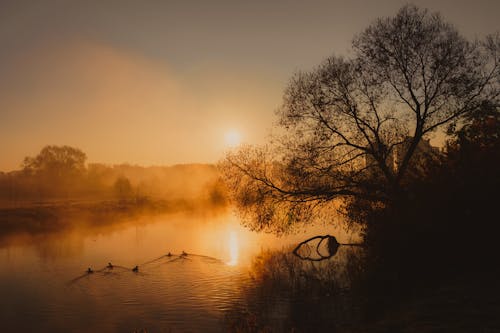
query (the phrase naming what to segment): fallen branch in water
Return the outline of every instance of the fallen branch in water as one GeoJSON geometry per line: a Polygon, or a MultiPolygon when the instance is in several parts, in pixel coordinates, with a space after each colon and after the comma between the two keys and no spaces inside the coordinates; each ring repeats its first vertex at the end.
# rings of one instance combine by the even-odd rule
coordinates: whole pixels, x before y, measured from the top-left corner
{"type": "Polygon", "coordinates": [[[328,235],[318,235],[305,240],[299,243],[294,249],[293,254],[303,260],[316,261],[320,261],[328,259],[334,256],[337,252],[340,245],[351,246],[363,246],[359,243],[339,243],[334,236],[328,235]],[[316,245],[315,250],[317,257],[314,258],[310,256],[311,251],[309,243],[317,239],[321,239],[316,245]],[[320,250],[320,245],[326,240],[327,242],[326,246],[328,253],[327,255],[322,254],[320,250]],[[299,251],[304,245],[310,252],[305,256],[299,253],[299,251]]]}

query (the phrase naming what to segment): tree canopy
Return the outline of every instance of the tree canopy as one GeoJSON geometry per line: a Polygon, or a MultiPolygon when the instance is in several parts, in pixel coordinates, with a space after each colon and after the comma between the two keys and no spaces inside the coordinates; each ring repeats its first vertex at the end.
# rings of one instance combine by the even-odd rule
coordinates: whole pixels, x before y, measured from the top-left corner
{"type": "Polygon", "coordinates": [[[73,176],[80,173],[84,172],[85,168],[86,154],[79,149],[68,146],[62,146],[48,145],[43,148],[37,156],[33,157],[26,157],[23,162],[23,168],[26,172],[55,177],[73,176]]]}
{"type": "Polygon", "coordinates": [[[459,128],[466,117],[479,109],[486,102],[498,106],[500,67],[500,38],[498,34],[487,37],[484,41],[468,41],[439,15],[408,4],[393,17],[379,19],[352,40],[352,57],[331,56],[311,72],[300,72],[294,75],[285,91],[282,106],[277,110],[279,134],[265,147],[244,147],[227,155],[221,166],[234,202],[246,222],[252,227],[259,230],[285,231],[297,221],[309,219],[320,207],[331,204],[332,200],[338,198],[348,199],[359,198],[382,204],[404,195],[405,180],[417,161],[417,151],[425,149],[423,139],[436,130],[452,125],[459,128]]]}

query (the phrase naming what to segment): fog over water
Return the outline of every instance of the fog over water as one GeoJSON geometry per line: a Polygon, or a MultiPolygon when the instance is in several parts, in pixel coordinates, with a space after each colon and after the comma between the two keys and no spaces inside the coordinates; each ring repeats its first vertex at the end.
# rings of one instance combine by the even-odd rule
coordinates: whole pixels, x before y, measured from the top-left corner
{"type": "MultiPolygon", "coordinates": [[[[342,231],[318,226],[293,236],[279,238],[266,234],[256,234],[241,226],[238,219],[228,210],[209,212],[200,213],[178,213],[162,215],[146,215],[108,221],[103,220],[100,226],[76,222],[71,229],[41,233],[19,230],[3,237],[0,243],[0,285],[2,297],[0,319],[5,327],[22,331],[118,332],[144,328],[150,331],[168,330],[179,331],[192,330],[221,331],[225,313],[241,302],[241,290],[253,283],[250,272],[253,260],[266,250],[278,250],[296,244],[307,236],[328,231],[332,233],[342,231]],[[133,273],[132,268],[137,265],[140,271],[133,273]],[[89,267],[94,271],[91,275],[86,272],[89,267]],[[109,262],[114,266],[106,269],[109,262]],[[181,256],[183,250],[188,256],[181,256]]],[[[343,234],[338,238],[347,242],[348,236],[343,234]]]]}

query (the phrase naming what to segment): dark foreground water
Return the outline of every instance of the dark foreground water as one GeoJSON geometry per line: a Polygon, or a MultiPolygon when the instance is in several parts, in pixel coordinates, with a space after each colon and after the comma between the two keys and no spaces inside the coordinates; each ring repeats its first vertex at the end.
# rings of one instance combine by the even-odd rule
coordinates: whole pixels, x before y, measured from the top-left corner
{"type": "MultiPolygon", "coordinates": [[[[36,233],[20,231],[0,238],[0,321],[3,331],[30,332],[132,332],[143,329],[149,332],[218,332],[224,329],[224,318],[227,313],[237,311],[234,307],[242,306],[243,289],[249,289],[255,281],[251,276],[252,263],[263,250],[284,248],[297,243],[311,235],[341,232],[320,226],[294,236],[278,238],[270,235],[257,234],[243,228],[231,213],[214,215],[189,215],[183,214],[125,219],[119,223],[108,224],[104,221],[98,225],[72,228],[63,232],[36,233]],[[131,270],[136,265],[140,266],[138,273],[131,270]],[[90,266],[95,273],[85,273],[90,266]],[[114,269],[105,268],[109,261],[114,269]],[[183,250],[188,256],[181,256],[183,250]],[[166,256],[169,251],[173,256],[166,256]]],[[[286,300],[274,299],[274,303],[286,302],[286,300]]]]}

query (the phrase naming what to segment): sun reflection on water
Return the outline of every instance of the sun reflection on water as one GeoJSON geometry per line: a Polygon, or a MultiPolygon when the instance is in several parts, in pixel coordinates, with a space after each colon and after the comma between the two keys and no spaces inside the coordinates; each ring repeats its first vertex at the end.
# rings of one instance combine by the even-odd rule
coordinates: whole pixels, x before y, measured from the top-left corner
{"type": "Polygon", "coordinates": [[[231,231],[229,234],[229,253],[230,261],[226,263],[231,266],[234,266],[238,264],[239,249],[238,246],[238,239],[237,235],[235,231],[231,231]]]}

